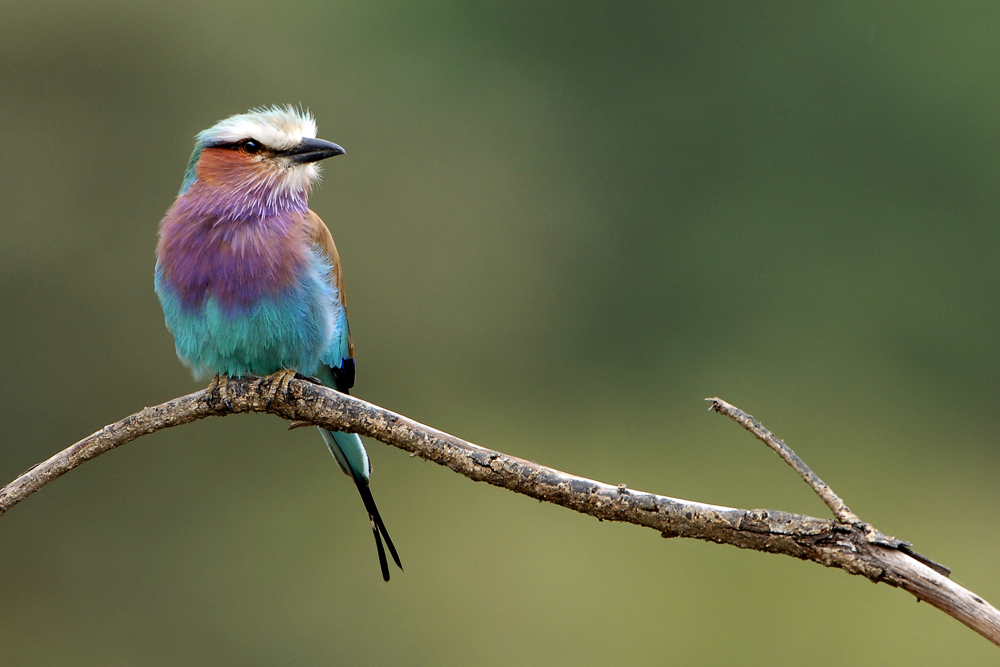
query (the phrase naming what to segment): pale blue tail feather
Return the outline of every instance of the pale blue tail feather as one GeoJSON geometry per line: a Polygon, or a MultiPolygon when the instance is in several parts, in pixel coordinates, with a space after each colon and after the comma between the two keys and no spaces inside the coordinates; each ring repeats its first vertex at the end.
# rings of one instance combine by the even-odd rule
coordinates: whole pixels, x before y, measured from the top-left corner
{"type": "Polygon", "coordinates": [[[334,432],[320,427],[320,432],[330,451],[345,474],[351,477],[357,482],[362,482],[367,484],[370,478],[371,470],[370,460],[360,438],[357,434],[341,432],[334,432]]]}
{"type": "Polygon", "coordinates": [[[377,549],[383,579],[388,582],[390,577],[383,541],[396,565],[402,569],[398,554],[386,529],[368,485],[371,472],[370,460],[358,434],[331,431],[320,427],[321,434],[331,453],[344,472],[353,479],[361,496],[370,520],[377,549]]]}

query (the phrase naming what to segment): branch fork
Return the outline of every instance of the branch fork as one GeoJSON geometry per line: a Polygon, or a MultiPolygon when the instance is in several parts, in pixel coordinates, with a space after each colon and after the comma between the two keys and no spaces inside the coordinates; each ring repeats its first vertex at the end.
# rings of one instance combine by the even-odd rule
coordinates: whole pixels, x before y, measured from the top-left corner
{"type": "Polygon", "coordinates": [[[946,578],[952,574],[950,569],[913,551],[911,544],[882,534],[871,525],[863,522],[849,509],[840,497],[807,466],[784,441],[779,439],[753,417],[718,397],[704,399],[712,403],[709,409],[728,417],[745,428],[766,444],[797,472],[831,510],[839,522],[861,530],[865,540],[870,544],[898,550],[917,560],[946,578]]]}
{"type": "Polygon", "coordinates": [[[212,416],[244,412],[267,412],[291,421],[290,429],[310,425],[367,436],[448,468],[467,477],[606,520],[627,522],[657,530],[665,538],[687,537],[809,560],[903,589],[948,614],[1000,646],[1000,610],[949,579],[950,570],[914,552],[909,543],[885,535],[858,518],[847,506],[790,448],[749,415],[719,398],[711,398],[711,409],[734,420],[768,445],[799,473],[834,513],[836,521],[766,509],[738,509],[662,496],[575,476],[497,451],[484,448],[301,377],[236,378],[214,383],[207,389],[141,411],[105,427],[18,476],[0,490],[0,516],[46,484],[92,458],[149,433],[212,416]]]}

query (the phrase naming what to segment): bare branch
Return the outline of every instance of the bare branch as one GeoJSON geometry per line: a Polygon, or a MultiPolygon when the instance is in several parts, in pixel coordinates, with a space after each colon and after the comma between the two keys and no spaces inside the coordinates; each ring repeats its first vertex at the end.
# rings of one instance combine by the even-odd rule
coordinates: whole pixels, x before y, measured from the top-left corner
{"type": "Polygon", "coordinates": [[[873,545],[873,553],[885,565],[882,581],[901,588],[955,618],[994,643],[1000,645],[1000,615],[994,607],[977,595],[957,584],[925,564],[920,562],[902,549],[897,550],[873,545]]]}
{"type": "MultiPolygon", "coordinates": [[[[274,393],[269,379],[248,378],[229,381],[224,401],[215,386],[144,410],[104,428],[27,471],[0,490],[0,515],[55,478],[88,460],[146,434],[202,418],[240,412],[268,412],[292,421],[294,427],[304,422],[336,430],[360,433],[444,466],[468,477],[605,520],[626,522],[651,528],[665,537],[687,537],[809,560],[903,589],[952,616],[1000,646],[1000,611],[949,579],[928,560],[912,552],[908,544],[884,535],[850,514],[852,521],[833,521],[778,511],[735,509],[652,494],[582,478],[478,446],[366,402],[300,379],[289,382],[286,394],[274,393]]],[[[763,440],[783,444],[746,414],[718,399],[712,399],[747,420],[736,419],[763,440]]],[[[807,466],[795,457],[801,467],[815,478],[807,466]]]]}
{"type": "Polygon", "coordinates": [[[708,398],[712,403],[711,409],[730,418],[752,433],[771,448],[802,477],[833,512],[839,521],[850,524],[861,524],[860,520],[832,490],[829,486],[825,483],[781,440],[776,437],[752,416],[719,398],[708,398]]]}

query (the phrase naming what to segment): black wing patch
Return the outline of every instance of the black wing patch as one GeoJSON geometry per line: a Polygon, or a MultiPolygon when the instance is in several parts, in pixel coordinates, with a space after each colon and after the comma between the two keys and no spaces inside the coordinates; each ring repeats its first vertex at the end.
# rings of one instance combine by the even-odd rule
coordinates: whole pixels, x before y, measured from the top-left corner
{"type": "Polygon", "coordinates": [[[349,394],[349,390],[355,385],[355,363],[353,358],[344,359],[341,367],[330,367],[336,390],[345,394],[349,394]]]}

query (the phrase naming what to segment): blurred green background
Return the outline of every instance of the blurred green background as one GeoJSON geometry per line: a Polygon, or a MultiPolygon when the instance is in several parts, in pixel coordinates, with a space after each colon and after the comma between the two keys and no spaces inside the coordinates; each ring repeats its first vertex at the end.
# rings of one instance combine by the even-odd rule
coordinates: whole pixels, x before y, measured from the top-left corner
{"type": "MultiPolygon", "coordinates": [[[[1000,6],[993,3],[804,3],[252,2],[72,2],[11,0],[0,14],[0,202],[0,345],[7,363],[0,398],[0,483],[114,419],[198,388],[178,361],[151,286],[157,223],[175,195],[197,131],[256,105],[299,102],[317,114],[321,136],[346,146],[348,156],[329,162],[311,204],[332,228],[344,261],[359,373],[356,395],[478,443],[604,482],[705,502],[830,516],[806,486],[763,445],[704,407],[703,397],[718,395],[751,412],[782,437],[864,518],[954,569],[954,578],[997,605],[1000,538],[1000,311],[1000,6]]],[[[811,564],[609,524],[482,485],[373,441],[373,489],[407,569],[384,585],[360,501],[315,434],[263,415],[201,421],[141,439],[58,480],[0,519],[0,662],[11,665],[529,665],[623,663],[706,665],[841,664],[996,664],[999,650],[960,624],[900,591],[811,564]]]]}

